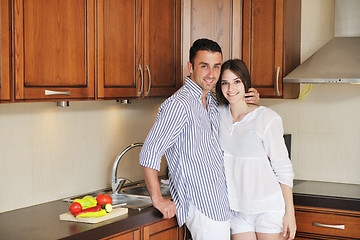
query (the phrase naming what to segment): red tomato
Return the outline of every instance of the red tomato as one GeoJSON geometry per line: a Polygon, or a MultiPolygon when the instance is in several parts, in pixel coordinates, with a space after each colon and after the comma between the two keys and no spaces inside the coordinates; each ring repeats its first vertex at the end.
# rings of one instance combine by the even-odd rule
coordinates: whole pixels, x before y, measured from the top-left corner
{"type": "Polygon", "coordinates": [[[73,215],[81,211],[82,211],[82,207],[80,203],[76,202],[74,202],[70,205],[69,210],[73,215]]]}
{"type": "Polygon", "coordinates": [[[112,198],[108,195],[103,194],[99,194],[96,198],[98,205],[104,206],[103,205],[108,203],[111,204],[112,204],[112,198]]]}

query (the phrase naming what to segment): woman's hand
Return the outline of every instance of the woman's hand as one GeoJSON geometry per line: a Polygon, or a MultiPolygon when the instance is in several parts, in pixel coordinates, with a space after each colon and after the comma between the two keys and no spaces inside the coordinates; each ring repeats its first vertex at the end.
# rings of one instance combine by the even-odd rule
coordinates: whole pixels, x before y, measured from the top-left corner
{"type": "Polygon", "coordinates": [[[288,240],[289,239],[293,239],[295,238],[296,230],[296,224],[295,217],[294,213],[287,213],[284,215],[283,222],[283,232],[282,232],[284,239],[288,240]]]}
{"type": "Polygon", "coordinates": [[[254,88],[250,88],[248,93],[245,93],[245,102],[249,104],[259,105],[260,99],[260,97],[258,91],[254,88]]]}

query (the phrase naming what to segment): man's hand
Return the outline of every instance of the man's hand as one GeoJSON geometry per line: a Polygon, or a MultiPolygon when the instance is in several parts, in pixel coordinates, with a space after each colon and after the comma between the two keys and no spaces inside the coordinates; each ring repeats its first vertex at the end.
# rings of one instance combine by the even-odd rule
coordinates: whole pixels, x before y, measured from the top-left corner
{"type": "Polygon", "coordinates": [[[154,207],[160,211],[163,215],[164,220],[165,219],[172,218],[176,213],[176,207],[174,202],[168,199],[164,199],[161,194],[160,186],[158,178],[158,172],[154,169],[143,167],[143,171],[145,179],[146,184],[154,207]]]}
{"type": "Polygon", "coordinates": [[[174,202],[168,199],[161,198],[157,200],[153,200],[153,206],[157,209],[163,214],[163,218],[166,219],[168,219],[174,217],[176,213],[176,207],[174,202]]]}
{"type": "Polygon", "coordinates": [[[249,104],[259,105],[260,101],[260,97],[258,91],[254,88],[250,88],[248,93],[245,93],[245,102],[249,104]]]}

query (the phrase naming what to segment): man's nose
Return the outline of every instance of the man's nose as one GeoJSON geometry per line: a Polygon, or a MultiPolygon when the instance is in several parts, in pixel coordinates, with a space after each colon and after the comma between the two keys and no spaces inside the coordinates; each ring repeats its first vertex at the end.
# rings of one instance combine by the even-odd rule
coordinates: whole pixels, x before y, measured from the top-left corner
{"type": "Polygon", "coordinates": [[[209,68],[209,70],[207,76],[211,78],[215,77],[214,76],[214,69],[213,68],[209,68]]]}

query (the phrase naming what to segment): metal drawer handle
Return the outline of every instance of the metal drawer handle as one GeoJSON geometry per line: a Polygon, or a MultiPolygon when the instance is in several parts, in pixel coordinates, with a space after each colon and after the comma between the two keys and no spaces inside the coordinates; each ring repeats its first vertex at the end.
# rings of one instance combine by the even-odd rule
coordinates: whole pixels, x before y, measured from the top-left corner
{"type": "Polygon", "coordinates": [[[146,96],[146,97],[150,97],[149,96],[151,85],[151,75],[150,70],[148,65],[146,65],[147,70],[149,78],[148,90],[146,96]]]}
{"type": "Polygon", "coordinates": [[[279,81],[280,67],[277,67],[276,70],[276,96],[280,96],[279,89],[279,81]]]}
{"type": "Polygon", "coordinates": [[[139,97],[143,96],[142,95],[143,90],[144,86],[144,80],[143,71],[141,65],[140,64],[138,65],[141,76],[141,89],[139,93],[139,97]]]}
{"type": "Polygon", "coordinates": [[[69,95],[70,97],[71,93],[70,91],[59,91],[45,90],[45,95],[68,95],[69,95]]]}
{"type": "Polygon", "coordinates": [[[345,229],[345,225],[331,225],[323,224],[315,222],[312,222],[313,227],[314,226],[325,227],[329,228],[342,229],[344,230],[345,229]]]}

